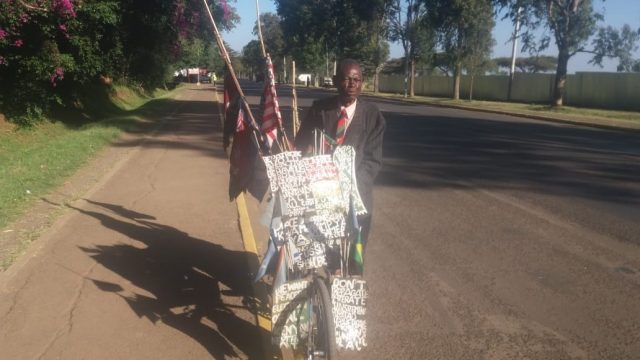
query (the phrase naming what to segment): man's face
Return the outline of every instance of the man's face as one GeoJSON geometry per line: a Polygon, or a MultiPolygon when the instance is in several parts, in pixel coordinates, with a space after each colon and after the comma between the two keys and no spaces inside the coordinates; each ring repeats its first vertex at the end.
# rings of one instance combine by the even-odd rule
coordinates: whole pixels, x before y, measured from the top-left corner
{"type": "Polygon", "coordinates": [[[342,67],[336,75],[336,85],[341,99],[345,105],[349,105],[354,102],[356,98],[360,95],[362,88],[362,76],[360,66],[356,64],[349,64],[342,67]]]}

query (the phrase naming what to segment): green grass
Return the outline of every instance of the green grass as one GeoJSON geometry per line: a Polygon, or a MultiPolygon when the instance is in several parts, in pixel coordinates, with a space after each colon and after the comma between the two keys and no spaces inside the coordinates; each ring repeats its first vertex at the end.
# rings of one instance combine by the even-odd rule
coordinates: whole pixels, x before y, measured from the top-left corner
{"type": "Polygon", "coordinates": [[[24,130],[13,133],[0,135],[0,203],[0,228],[4,227],[28,206],[31,200],[42,196],[69,176],[99,150],[108,144],[120,134],[120,129],[116,126],[99,126],[95,124],[89,125],[76,130],[71,130],[61,123],[47,123],[32,129],[24,130]]]}
{"type": "MultiPolygon", "coordinates": [[[[554,117],[566,119],[611,119],[616,120],[629,121],[640,125],[640,112],[579,108],[567,106],[557,107],[552,107],[547,105],[535,104],[512,103],[474,100],[456,100],[445,98],[440,98],[419,96],[415,96],[406,100],[420,103],[440,105],[448,105],[473,108],[495,110],[516,113],[554,117]]],[[[400,94],[392,94],[380,93],[376,94],[370,93],[368,94],[385,98],[406,99],[400,94]]]]}
{"type": "MultiPolygon", "coordinates": [[[[0,229],[4,228],[26,211],[35,200],[45,195],[61,184],[99,151],[111,143],[123,132],[137,126],[141,118],[136,114],[136,110],[154,98],[138,91],[134,91],[122,86],[117,86],[110,96],[102,96],[102,101],[96,100],[92,103],[81,104],[76,111],[66,111],[56,115],[69,117],[58,121],[42,123],[32,128],[20,129],[10,129],[6,122],[0,129],[0,229]]],[[[168,95],[168,91],[152,94],[160,97],[168,95]]],[[[86,97],[97,99],[100,95],[86,97]]]]}

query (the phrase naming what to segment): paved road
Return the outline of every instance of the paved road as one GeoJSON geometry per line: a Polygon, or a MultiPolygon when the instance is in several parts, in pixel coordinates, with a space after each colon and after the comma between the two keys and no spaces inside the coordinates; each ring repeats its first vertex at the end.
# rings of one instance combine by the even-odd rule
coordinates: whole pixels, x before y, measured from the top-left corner
{"type": "MultiPolygon", "coordinates": [[[[640,357],[640,139],[639,135],[538,122],[524,119],[384,101],[379,104],[389,122],[385,148],[386,165],[378,181],[373,232],[367,252],[366,277],[370,280],[371,300],[369,309],[370,345],[366,351],[346,358],[387,359],[636,359],[640,357]]],[[[71,210],[10,269],[0,276],[0,357],[11,359],[143,359],[262,358],[258,340],[262,334],[246,304],[251,300],[246,265],[255,260],[242,251],[234,204],[227,202],[227,162],[220,148],[219,126],[210,85],[186,90],[176,102],[167,102],[159,130],[140,143],[134,133],[118,145],[110,169],[84,198],[70,204],[71,210]]],[[[299,89],[301,107],[331,90],[299,89]]],[[[261,84],[244,83],[250,101],[257,102],[261,84]]],[[[280,92],[286,118],[289,100],[280,92]]]]}
{"type": "Polygon", "coordinates": [[[374,266],[368,274],[373,281],[372,354],[379,353],[386,338],[406,358],[469,358],[513,359],[518,358],[582,358],[631,359],[640,357],[640,178],[640,136],[580,127],[566,126],[508,117],[443,109],[380,104],[390,121],[385,152],[388,164],[379,181],[376,233],[369,253],[374,266]],[[406,294],[393,299],[383,294],[406,294]]]}
{"type": "MultiPolygon", "coordinates": [[[[640,359],[640,134],[564,125],[507,116],[406,104],[381,99],[378,103],[388,121],[384,169],[377,182],[374,228],[368,251],[366,275],[371,285],[369,350],[353,358],[382,359],[640,359]]],[[[311,98],[323,95],[326,91],[299,89],[301,107],[309,106],[311,98]]]]}

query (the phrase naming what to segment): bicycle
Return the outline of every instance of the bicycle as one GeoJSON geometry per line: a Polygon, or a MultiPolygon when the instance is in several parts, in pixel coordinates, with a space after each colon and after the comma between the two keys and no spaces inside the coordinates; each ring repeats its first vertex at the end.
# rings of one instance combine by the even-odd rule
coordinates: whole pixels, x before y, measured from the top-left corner
{"type": "MultiPolygon", "coordinates": [[[[307,340],[290,347],[297,349],[304,359],[337,359],[337,348],[335,334],[335,326],[332,313],[332,305],[326,277],[317,272],[313,272],[304,279],[297,279],[305,283],[300,286],[296,281],[288,283],[286,287],[301,287],[305,288],[294,296],[280,312],[280,317],[277,313],[273,319],[273,328],[275,345],[287,347],[301,340],[307,340]]],[[[274,298],[278,297],[276,289],[274,298]]]]}
{"type": "Polygon", "coordinates": [[[303,159],[299,152],[286,152],[264,158],[275,202],[279,204],[279,211],[272,218],[269,248],[257,277],[261,277],[277,249],[276,273],[273,286],[272,306],[273,344],[282,347],[298,348],[306,359],[337,359],[338,348],[352,348],[357,350],[366,345],[365,339],[364,310],[366,291],[364,279],[349,279],[353,235],[359,234],[356,215],[365,211],[356,189],[353,164],[355,153],[352,147],[343,147],[330,155],[321,155],[303,159]],[[341,315],[336,324],[334,313],[341,315]]]}

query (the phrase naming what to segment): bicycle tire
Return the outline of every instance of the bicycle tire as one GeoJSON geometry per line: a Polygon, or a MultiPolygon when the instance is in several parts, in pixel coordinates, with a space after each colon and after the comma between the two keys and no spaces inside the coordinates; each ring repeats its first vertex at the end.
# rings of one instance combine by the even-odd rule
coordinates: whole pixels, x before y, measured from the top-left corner
{"type": "Polygon", "coordinates": [[[310,298],[313,313],[311,318],[309,338],[308,358],[314,359],[337,360],[337,348],[335,334],[335,325],[332,310],[332,304],[330,295],[324,279],[320,278],[315,278],[313,282],[312,291],[310,298]]]}

